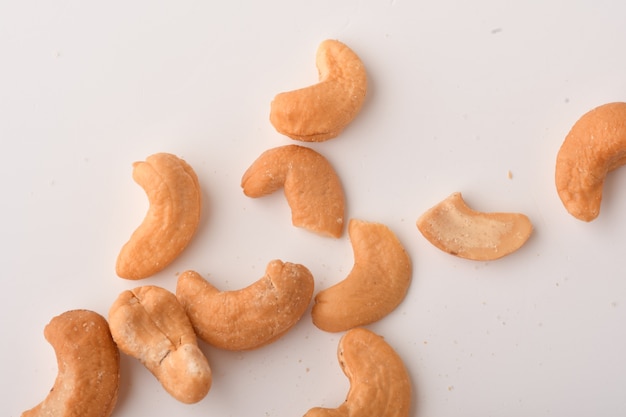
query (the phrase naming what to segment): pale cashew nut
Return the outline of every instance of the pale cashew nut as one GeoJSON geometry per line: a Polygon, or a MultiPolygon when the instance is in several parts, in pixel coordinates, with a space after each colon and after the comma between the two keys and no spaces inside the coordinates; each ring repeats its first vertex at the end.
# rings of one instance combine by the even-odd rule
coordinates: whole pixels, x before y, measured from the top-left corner
{"type": "Polygon", "coordinates": [[[128,279],[140,279],[148,277],[164,269],[181,253],[191,240],[199,224],[201,212],[201,191],[197,176],[189,164],[176,156],[168,153],[158,153],[148,157],[145,162],[134,162],[133,179],[146,191],[150,207],[141,225],[134,231],[129,240],[122,248],[116,261],[116,272],[118,276],[128,279]]]}
{"type": "Polygon", "coordinates": [[[112,338],[107,321],[98,313],[87,310],[70,310],[52,319],[44,330],[44,336],[54,349],[57,360],[58,372],[54,385],[45,400],[33,408],[22,413],[22,417],[42,417],[46,416],[65,417],[107,417],[111,415],[116,404],[118,396],[120,372],[120,356],[119,351],[112,338]]]}
{"type": "Polygon", "coordinates": [[[121,351],[139,360],[159,381],[168,393],[183,403],[196,403],[206,396],[212,384],[212,373],[207,359],[198,346],[196,335],[183,308],[179,303],[175,295],[167,290],[156,286],[145,286],[122,292],[112,305],[109,312],[109,320],[112,336],[121,351]]]}
{"type": "Polygon", "coordinates": [[[402,359],[397,353],[381,336],[363,328],[355,328],[347,332],[340,340],[337,353],[340,366],[350,382],[350,388],[344,403],[335,409],[317,407],[310,409],[304,417],[368,417],[373,416],[396,417],[408,417],[410,413],[412,390],[410,378],[402,359]]]}
{"type": "Polygon", "coordinates": [[[187,271],[180,275],[177,283],[176,294],[180,302],[184,307],[199,338],[210,344],[219,348],[236,351],[253,349],[269,344],[282,336],[297,323],[307,309],[311,301],[314,288],[314,279],[309,270],[302,265],[273,260],[267,266],[264,277],[249,286],[239,290],[221,292],[194,271],[187,271]]]}
{"type": "Polygon", "coordinates": [[[555,176],[555,181],[558,194],[567,211],[576,218],[585,221],[592,221],[599,215],[604,183],[607,174],[612,170],[626,164],[626,102],[614,102],[599,106],[586,113],[577,120],[566,137],[559,150],[556,161],[555,176]]]}
{"type": "Polygon", "coordinates": [[[456,192],[429,209],[418,219],[416,224],[418,229],[429,242],[438,248],[450,254],[467,259],[485,261],[499,259],[519,249],[529,238],[533,229],[532,223],[526,215],[519,213],[495,212],[479,212],[469,208],[463,199],[461,193],[456,192]]]}
{"type": "Polygon", "coordinates": [[[382,224],[353,219],[349,223],[348,230],[354,253],[354,265],[348,276],[338,283],[318,293],[311,313],[314,324],[320,329],[331,332],[339,332],[378,321],[395,309],[405,297],[412,278],[412,266],[410,257],[397,237],[388,227],[382,224]]]}
{"type": "Polygon", "coordinates": [[[278,132],[297,140],[309,142],[321,142],[338,136],[360,111],[366,96],[367,86],[367,77],[364,65],[356,54],[344,44],[335,40],[325,40],[319,45],[316,56],[316,63],[319,74],[319,83],[305,88],[278,94],[271,103],[270,120],[278,132]]]}
{"type": "Polygon", "coordinates": [[[295,145],[288,145],[267,150],[260,155],[245,172],[241,181],[241,185],[246,196],[256,198],[272,193],[282,187],[287,201],[291,209],[293,225],[327,236],[338,237],[343,233],[344,222],[345,200],[343,188],[338,176],[333,168],[326,158],[311,148],[295,145]]]}

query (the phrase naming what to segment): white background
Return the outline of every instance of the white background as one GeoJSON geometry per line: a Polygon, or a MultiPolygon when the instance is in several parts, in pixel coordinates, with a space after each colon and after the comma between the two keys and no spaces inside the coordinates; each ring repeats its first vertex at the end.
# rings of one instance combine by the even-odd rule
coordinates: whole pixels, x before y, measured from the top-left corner
{"type": "MultiPolygon", "coordinates": [[[[626,174],[617,169],[607,179],[600,218],[586,224],[567,214],[554,189],[554,163],[560,144],[576,119],[595,106],[612,101],[626,101],[626,6],[620,0],[554,1],[284,1],[180,1],[91,2],[69,1],[5,1],[0,4],[0,190],[2,287],[0,294],[3,357],[0,365],[1,415],[15,417],[44,399],[56,378],[56,358],[42,331],[51,318],[69,309],[88,308],[105,315],[119,292],[141,285],[159,285],[174,291],[178,273],[193,268],[223,290],[239,289],[260,278],[271,258],[302,263],[315,274],[317,291],[345,278],[354,260],[347,233],[339,239],[321,237],[291,226],[289,209],[281,192],[255,201],[244,196],[239,185],[242,173],[263,150],[295,142],[277,133],[269,122],[269,104],[275,94],[316,83],[315,52],[320,41],[333,37],[346,43],[362,58],[369,75],[369,91],[363,110],[339,138],[311,146],[329,159],[342,179],[347,197],[347,217],[385,223],[397,234],[414,261],[413,281],[405,301],[390,315],[368,328],[384,336],[404,359],[414,386],[412,416],[626,416],[626,265],[626,174]],[[131,164],[157,152],[173,152],[188,161],[200,177],[205,204],[198,234],[183,255],[158,275],[139,282],[120,279],[114,273],[116,255],[148,209],[145,193],[131,179],[131,164]],[[536,227],[531,238],[520,251],[494,262],[471,262],[440,252],[420,235],[414,223],[424,211],[457,190],[475,210],[523,212],[536,227]]],[[[341,334],[324,333],[312,325],[308,311],[298,325],[278,342],[255,351],[234,354],[202,345],[214,372],[213,388],[205,399],[191,406],[176,402],[136,359],[122,355],[120,398],[113,416],[300,416],[313,406],[335,407],[345,399],[349,386],[334,355],[341,334]]]]}

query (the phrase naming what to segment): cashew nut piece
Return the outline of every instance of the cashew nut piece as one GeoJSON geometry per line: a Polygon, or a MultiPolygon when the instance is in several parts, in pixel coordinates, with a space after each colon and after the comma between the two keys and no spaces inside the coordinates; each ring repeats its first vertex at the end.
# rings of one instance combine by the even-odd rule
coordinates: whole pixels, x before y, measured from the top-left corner
{"type": "Polygon", "coordinates": [[[264,277],[242,290],[221,292],[194,271],[187,271],[180,275],[177,283],[176,294],[180,302],[184,307],[199,338],[210,344],[223,349],[239,351],[254,349],[268,344],[278,339],[296,324],[307,309],[311,301],[314,288],[314,279],[309,270],[302,265],[272,260],[267,266],[264,277]]]}
{"type": "Polygon", "coordinates": [[[207,359],[199,348],[193,328],[183,308],[179,303],[175,295],[167,290],[156,286],[145,286],[122,292],[112,305],[109,312],[109,320],[112,336],[121,351],[139,360],[159,381],[167,392],[182,403],[196,403],[206,396],[212,384],[212,373],[207,359]]]}
{"type": "Polygon", "coordinates": [[[188,163],[174,155],[166,153],[158,153],[148,157],[145,162],[134,162],[133,167],[133,178],[144,190],[148,198],[150,207],[143,221],[120,251],[116,264],[116,272],[118,276],[128,279],[140,279],[148,277],[162,270],[174,260],[190,242],[199,224],[201,212],[201,191],[197,176],[188,163]]]}
{"type": "Polygon", "coordinates": [[[605,177],[612,170],[626,164],[626,102],[612,102],[595,108],[585,114],[577,120],[566,137],[558,153],[556,162],[555,179],[558,194],[567,211],[576,218],[588,222],[594,220],[599,214],[605,177]]]}
{"type": "Polygon", "coordinates": [[[491,213],[480,212],[473,210],[467,206],[460,193],[456,192],[425,212],[417,221],[417,228],[429,242],[438,248],[453,255],[466,259],[486,261],[501,258],[519,249],[528,239],[532,233],[533,227],[528,217],[524,214],[495,212],[491,213]]]}
{"type": "Polygon", "coordinates": [[[365,99],[367,88],[367,77],[364,65],[356,54],[344,44],[335,40],[325,40],[319,45],[316,56],[316,63],[319,74],[319,83],[305,88],[278,94],[271,103],[270,120],[277,131],[293,139],[309,142],[321,142],[338,136],[345,127],[350,123],[359,112],[365,99]]]}
{"type": "Polygon", "coordinates": [[[58,372],[54,385],[45,400],[33,408],[22,413],[22,417],[42,417],[46,416],[65,417],[107,417],[111,415],[118,397],[120,370],[120,356],[119,351],[112,338],[107,321],[98,313],[87,310],[70,310],[52,319],[44,330],[44,336],[54,349],[57,360],[58,372]]]}
{"type": "Polygon", "coordinates": [[[384,341],[383,337],[363,328],[355,328],[347,332],[340,340],[337,353],[340,366],[350,382],[350,388],[344,403],[335,409],[317,407],[310,409],[304,417],[368,417],[373,416],[396,417],[408,417],[410,412],[412,389],[409,375],[401,358],[389,344],[384,341]]]}
{"type": "Polygon", "coordinates": [[[343,188],[338,176],[333,168],[324,156],[310,148],[296,145],[288,145],[271,149],[262,153],[245,172],[241,181],[241,185],[246,196],[256,198],[272,193],[282,187],[287,201],[291,209],[293,225],[327,236],[338,237],[343,233],[344,222],[345,200],[343,188]]]}
{"type": "Polygon", "coordinates": [[[348,229],[354,253],[354,265],[348,276],[342,281],[318,293],[315,297],[315,303],[312,309],[312,320],[317,327],[327,332],[339,332],[363,325],[369,324],[381,319],[395,309],[405,297],[412,278],[412,264],[409,256],[395,234],[386,226],[382,224],[353,219],[349,223],[348,229]]]}

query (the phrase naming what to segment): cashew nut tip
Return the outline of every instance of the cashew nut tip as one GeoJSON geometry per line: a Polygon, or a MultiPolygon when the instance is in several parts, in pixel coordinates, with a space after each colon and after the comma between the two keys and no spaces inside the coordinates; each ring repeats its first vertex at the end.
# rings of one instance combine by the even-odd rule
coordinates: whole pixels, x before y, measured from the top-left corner
{"type": "Polygon", "coordinates": [[[116,404],[118,396],[120,371],[120,356],[119,351],[112,338],[107,321],[98,313],[87,310],[70,310],[52,319],[44,330],[44,336],[54,349],[57,359],[58,373],[53,387],[46,398],[35,407],[22,413],[22,417],[42,417],[46,416],[65,417],[107,417],[111,415],[116,404]]]}
{"type": "Polygon", "coordinates": [[[116,272],[119,277],[129,279],[141,279],[151,276],[165,268],[182,252],[192,239],[200,222],[201,208],[201,191],[197,176],[189,164],[176,156],[168,153],[158,153],[148,157],[145,162],[134,162],[133,167],[133,178],[144,190],[147,195],[150,206],[142,224],[134,231],[129,240],[122,248],[116,261],[116,272]]]}
{"type": "Polygon", "coordinates": [[[293,225],[322,235],[336,238],[342,235],[344,227],[345,198],[342,184],[335,170],[324,156],[310,148],[297,145],[287,145],[267,150],[262,153],[245,172],[241,181],[241,186],[246,196],[255,198],[267,195],[283,187],[285,196],[291,210],[292,220],[293,225]]]}
{"type": "Polygon", "coordinates": [[[476,211],[468,207],[462,197],[461,193],[456,192],[425,212],[417,221],[417,228],[428,241],[436,247],[448,253],[465,259],[485,261],[499,259],[519,249],[529,238],[533,229],[531,222],[526,215],[519,213],[494,212],[490,213],[476,211]]]}
{"type": "Polygon", "coordinates": [[[347,331],[339,343],[337,355],[340,366],[350,382],[350,388],[345,402],[336,408],[311,408],[304,417],[367,417],[374,416],[397,417],[408,417],[410,413],[412,390],[410,378],[402,360],[395,350],[380,336],[364,328],[357,328],[347,331]]]}
{"type": "Polygon", "coordinates": [[[198,346],[195,332],[184,310],[174,294],[165,289],[155,286],[145,286],[122,292],[112,305],[109,312],[109,322],[113,338],[122,352],[139,360],[157,379],[171,396],[181,402],[189,404],[198,402],[206,396],[212,384],[212,373],[207,359],[198,346]]]}
{"type": "Polygon", "coordinates": [[[412,277],[412,265],[410,257],[397,237],[388,227],[382,224],[353,219],[349,223],[348,229],[354,254],[354,265],[348,276],[338,283],[318,293],[315,297],[315,302],[311,312],[313,323],[322,330],[330,332],[339,332],[378,321],[395,309],[406,296],[412,277]]]}
{"type": "Polygon", "coordinates": [[[250,350],[269,344],[282,336],[297,323],[310,305],[314,288],[314,279],[309,270],[302,265],[273,260],[267,266],[264,276],[249,286],[239,290],[221,292],[194,271],[187,271],[180,275],[177,283],[176,294],[180,302],[184,307],[199,338],[216,347],[233,351],[250,350]]]}
{"type": "Polygon", "coordinates": [[[604,183],[608,172],[626,164],[626,102],[612,102],[595,108],[581,116],[575,123],[567,135],[557,154],[555,174],[555,181],[558,194],[567,211],[576,218],[587,222],[592,221],[599,215],[604,183]]]}
{"type": "Polygon", "coordinates": [[[338,136],[360,111],[366,96],[367,86],[367,77],[365,68],[359,57],[346,45],[336,40],[325,40],[319,45],[316,56],[316,63],[319,74],[319,82],[311,86],[293,91],[277,94],[271,104],[270,121],[278,132],[296,140],[311,142],[321,142],[338,136]]]}

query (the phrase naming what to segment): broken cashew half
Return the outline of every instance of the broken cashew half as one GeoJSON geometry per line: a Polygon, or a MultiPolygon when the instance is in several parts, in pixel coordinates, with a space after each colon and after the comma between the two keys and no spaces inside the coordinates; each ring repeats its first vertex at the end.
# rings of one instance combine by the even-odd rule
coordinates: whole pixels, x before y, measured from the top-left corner
{"type": "Polygon", "coordinates": [[[139,360],[159,381],[168,393],[183,403],[196,403],[206,396],[212,384],[212,374],[207,359],[197,345],[196,335],[183,308],[179,303],[175,295],[167,290],[156,286],[145,286],[122,292],[112,305],[109,312],[109,321],[112,335],[121,351],[139,360]]]}
{"type": "Polygon", "coordinates": [[[365,68],[359,57],[346,45],[336,40],[325,40],[319,45],[316,56],[316,63],[319,74],[319,83],[305,88],[278,94],[271,103],[270,120],[277,131],[293,139],[309,142],[321,142],[338,136],[360,111],[366,95],[367,87],[367,77],[365,68]]]}
{"type": "Polygon", "coordinates": [[[456,192],[425,212],[417,221],[417,228],[429,242],[438,248],[450,254],[466,259],[486,261],[501,258],[519,249],[528,239],[532,233],[533,227],[528,217],[520,213],[513,213],[495,212],[489,213],[476,211],[468,207],[462,197],[461,193],[456,192]]]}
{"type": "Polygon", "coordinates": [[[344,373],[349,378],[350,388],[344,403],[335,409],[317,407],[310,409],[304,417],[365,417],[374,416],[397,417],[407,417],[410,413],[412,391],[410,378],[402,360],[395,350],[380,336],[363,328],[355,328],[347,332],[340,340],[337,354],[339,363],[344,373]]]}
{"type": "Polygon", "coordinates": [[[324,156],[310,148],[296,145],[287,145],[267,150],[262,153],[244,173],[241,182],[244,194],[249,197],[261,197],[271,193],[283,187],[286,199],[291,209],[293,225],[327,236],[338,237],[343,233],[344,223],[345,200],[343,188],[338,176],[333,168],[324,156]]]}
{"type": "Polygon", "coordinates": [[[176,156],[168,153],[158,153],[148,157],[145,162],[134,162],[133,167],[133,179],[146,191],[150,207],[141,225],[134,231],[129,240],[122,248],[116,261],[116,272],[118,276],[128,279],[140,279],[148,277],[160,271],[170,264],[186,247],[194,235],[199,224],[201,212],[201,191],[197,176],[189,164],[176,156]]]}
{"type": "Polygon", "coordinates": [[[626,102],[613,102],[596,107],[579,118],[575,123],[566,137],[559,150],[556,161],[555,180],[558,194],[567,211],[576,218],[588,222],[593,220],[599,215],[604,182],[607,174],[612,170],[626,164],[626,102]]]}
{"type": "Polygon", "coordinates": [[[314,291],[314,280],[309,270],[302,265],[273,260],[267,266],[264,277],[242,290],[221,292],[194,271],[187,271],[180,275],[177,285],[176,294],[180,302],[184,307],[199,338],[210,344],[219,348],[236,351],[253,349],[269,344],[282,336],[298,322],[309,306],[314,291]]]}
{"type": "Polygon", "coordinates": [[[119,351],[112,338],[107,321],[98,313],[87,310],[70,310],[52,319],[44,330],[44,335],[55,351],[58,367],[58,374],[53,387],[46,398],[35,407],[22,413],[22,417],[42,417],[46,416],[65,417],[107,417],[111,415],[118,398],[120,371],[120,356],[119,351]]]}
{"type": "Polygon", "coordinates": [[[353,219],[349,222],[348,230],[354,253],[354,265],[348,276],[342,281],[318,293],[315,297],[315,303],[311,312],[313,323],[320,329],[331,332],[340,332],[359,326],[369,324],[381,319],[395,309],[405,297],[412,278],[412,264],[408,254],[394,233],[383,224],[353,219]]]}

